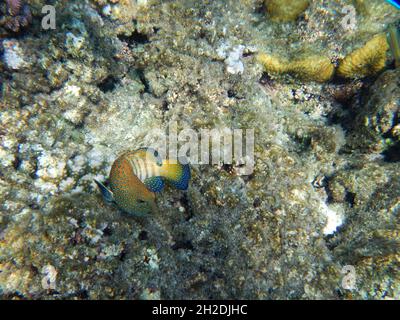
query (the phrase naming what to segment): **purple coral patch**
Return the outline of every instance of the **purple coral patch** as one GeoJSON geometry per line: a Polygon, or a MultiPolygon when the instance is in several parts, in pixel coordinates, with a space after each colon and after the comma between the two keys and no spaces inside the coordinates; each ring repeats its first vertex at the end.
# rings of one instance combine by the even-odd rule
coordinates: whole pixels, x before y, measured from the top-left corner
{"type": "Polygon", "coordinates": [[[21,0],[6,0],[6,2],[9,14],[13,16],[15,16],[19,15],[20,10],[22,5],[21,0]]]}
{"type": "Polygon", "coordinates": [[[8,29],[14,32],[18,32],[21,28],[26,27],[31,23],[32,19],[32,15],[29,6],[25,4],[23,4],[22,0],[6,0],[8,16],[3,21],[3,25],[8,29]]]}

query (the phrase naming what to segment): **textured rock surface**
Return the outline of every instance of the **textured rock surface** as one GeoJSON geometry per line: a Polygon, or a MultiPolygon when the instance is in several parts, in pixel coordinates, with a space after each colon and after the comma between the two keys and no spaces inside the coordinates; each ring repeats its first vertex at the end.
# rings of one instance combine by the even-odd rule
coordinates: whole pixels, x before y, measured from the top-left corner
{"type": "Polygon", "coordinates": [[[368,94],[364,101],[353,106],[356,117],[352,122],[352,139],[350,139],[352,146],[354,146],[368,152],[380,152],[387,150],[387,159],[399,160],[399,156],[396,156],[399,150],[400,132],[400,123],[399,119],[400,105],[400,94],[398,89],[400,86],[400,69],[387,71],[381,75],[370,89],[368,94]]]}
{"type": "Polygon", "coordinates": [[[361,298],[368,299],[399,298],[399,161],[394,155],[398,152],[398,70],[388,70],[374,78],[351,82],[310,83],[278,76],[268,77],[255,57],[260,51],[290,60],[299,55],[328,57],[334,64],[400,18],[398,11],[380,1],[372,1],[365,7],[362,1],[312,2],[297,23],[271,22],[261,0],[221,1],[57,1],[57,30],[43,31],[40,26],[42,0],[27,1],[33,14],[32,24],[18,35],[0,25],[0,33],[6,40],[1,41],[0,163],[0,294],[2,298],[150,299],[155,298],[239,298],[272,299],[361,298]],[[159,212],[146,219],[135,219],[104,203],[92,179],[106,180],[112,160],[123,151],[145,146],[146,133],[157,128],[164,130],[175,120],[180,128],[255,128],[255,171],[249,176],[240,176],[234,166],[192,165],[193,176],[187,193],[169,189],[157,196],[159,212]],[[343,32],[337,22],[343,18],[340,8],[344,5],[355,5],[357,12],[357,29],[343,32]],[[347,290],[341,286],[343,265],[354,265],[357,275],[357,289],[347,290]],[[15,54],[11,63],[5,54],[11,47],[15,54]]]}

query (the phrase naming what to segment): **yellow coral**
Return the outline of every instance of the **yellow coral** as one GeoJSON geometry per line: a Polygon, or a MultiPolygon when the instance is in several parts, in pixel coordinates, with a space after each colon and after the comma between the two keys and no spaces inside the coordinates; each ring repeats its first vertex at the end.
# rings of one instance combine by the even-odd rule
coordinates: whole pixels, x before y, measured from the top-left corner
{"type": "Polygon", "coordinates": [[[287,22],[296,20],[299,15],[306,10],[309,4],[309,0],[265,0],[266,9],[270,16],[273,21],[287,22]]]}
{"type": "Polygon", "coordinates": [[[273,74],[279,74],[287,72],[287,64],[277,58],[270,55],[263,53],[261,53],[257,55],[257,59],[264,67],[266,72],[273,74]]]}
{"type": "Polygon", "coordinates": [[[334,66],[328,57],[318,56],[310,56],[301,60],[293,61],[289,66],[290,72],[294,74],[294,76],[299,78],[303,80],[321,82],[325,82],[331,79],[334,73],[334,66]]]}
{"type": "Polygon", "coordinates": [[[386,59],[386,53],[389,47],[386,38],[386,34],[379,34],[370,40],[362,47],[355,50],[349,54],[341,61],[337,70],[338,75],[344,78],[362,78],[366,76],[375,75],[385,67],[386,59]]]}
{"type": "Polygon", "coordinates": [[[307,81],[326,82],[331,78],[334,72],[334,67],[329,58],[321,56],[310,56],[305,58],[292,61],[281,60],[275,57],[262,53],[257,56],[257,60],[264,66],[266,72],[273,74],[290,74],[297,78],[307,81]]]}

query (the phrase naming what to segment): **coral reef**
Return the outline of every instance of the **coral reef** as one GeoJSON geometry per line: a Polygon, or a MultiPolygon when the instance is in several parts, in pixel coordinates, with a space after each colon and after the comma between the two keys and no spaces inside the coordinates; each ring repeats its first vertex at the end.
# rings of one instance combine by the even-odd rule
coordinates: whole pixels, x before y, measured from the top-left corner
{"type": "MultiPolygon", "coordinates": [[[[262,0],[197,1],[193,0],[152,1],[98,0],[53,1],[57,11],[57,28],[44,33],[40,26],[40,10],[47,0],[26,0],[34,18],[30,27],[16,33],[0,25],[0,83],[0,299],[342,299],[351,298],[370,299],[399,298],[398,250],[399,236],[399,159],[398,88],[399,70],[390,68],[381,74],[354,82],[342,78],[325,83],[332,75],[335,63],[376,35],[399,19],[399,12],[380,1],[342,1],[310,2],[303,19],[297,19],[296,23],[275,23],[265,17],[262,0]],[[93,180],[106,181],[113,161],[125,151],[148,146],[147,135],[154,130],[168,132],[174,122],[178,131],[189,128],[195,131],[217,128],[254,129],[254,172],[241,176],[241,163],[191,164],[192,177],[187,191],[167,188],[155,198],[158,211],[146,218],[130,217],[115,206],[105,204],[93,180]],[[349,3],[357,6],[357,28],[345,31],[338,23],[343,17],[340,9],[349,3]],[[344,265],[352,265],[357,273],[356,290],[342,287],[344,265]],[[296,77],[298,81],[279,81],[276,76],[284,73],[296,77]],[[264,68],[255,56],[264,61],[264,68]]],[[[364,53],[347,61],[380,64],[384,55],[381,47],[378,54],[364,53]]],[[[351,77],[362,72],[348,69],[351,77]]],[[[5,15],[7,7],[2,3],[0,10],[5,15]]],[[[374,45],[383,40],[378,36],[374,45]]]]}
{"type": "Polygon", "coordinates": [[[330,245],[333,249],[334,255],[344,265],[354,265],[356,272],[356,290],[344,292],[345,297],[355,299],[398,299],[400,292],[398,282],[400,278],[399,265],[399,252],[400,246],[398,208],[400,199],[398,192],[400,185],[399,176],[394,172],[399,169],[395,165],[359,164],[352,171],[343,171],[337,174],[329,185],[336,201],[347,201],[351,207],[348,211],[345,225],[330,241],[330,245]],[[337,195],[342,187],[347,193],[346,199],[338,199],[337,195]]]}
{"type": "Polygon", "coordinates": [[[27,62],[23,59],[24,54],[18,42],[14,39],[9,39],[11,40],[5,40],[2,42],[3,48],[3,57],[4,63],[6,68],[13,70],[17,70],[25,66],[27,66],[27,62]]]}

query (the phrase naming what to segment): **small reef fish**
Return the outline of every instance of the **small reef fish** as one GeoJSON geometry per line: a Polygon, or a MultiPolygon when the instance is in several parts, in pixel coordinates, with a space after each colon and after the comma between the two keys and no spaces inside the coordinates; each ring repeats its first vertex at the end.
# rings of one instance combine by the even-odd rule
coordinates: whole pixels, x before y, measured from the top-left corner
{"type": "Polygon", "coordinates": [[[388,31],[387,38],[388,42],[394,58],[395,62],[395,68],[400,67],[400,27],[392,26],[391,26],[388,31]]]}
{"type": "Polygon", "coordinates": [[[394,6],[398,9],[400,9],[400,0],[386,0],[387,2],[394,6]]]}
{"type": "Polygon", "coordinates": [[[144,216],[157,210],[155,202],[155,192],[160,192],[164,187],[166,182],[178,189],[182,190],[186,190],[191,176],[190,172],[190,168],[188,164],[183,164],[178,161],[162,160],[156,150],[149,148],[143,148],[126,152],[116,159],[111,168],[109,180],[110,189],[100,182],[94,179],[102,194],[104,199],[108,202],[115,202],[119,208],[129,214],[136,216],[144,216]]]}

